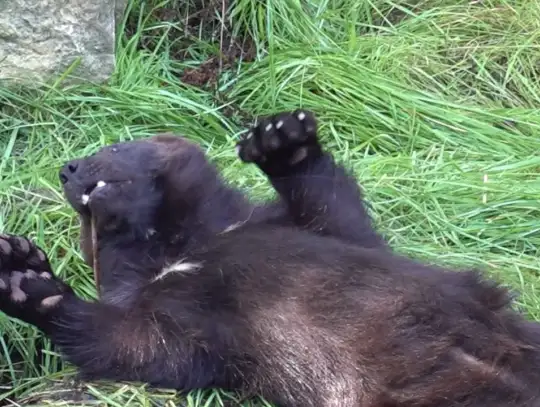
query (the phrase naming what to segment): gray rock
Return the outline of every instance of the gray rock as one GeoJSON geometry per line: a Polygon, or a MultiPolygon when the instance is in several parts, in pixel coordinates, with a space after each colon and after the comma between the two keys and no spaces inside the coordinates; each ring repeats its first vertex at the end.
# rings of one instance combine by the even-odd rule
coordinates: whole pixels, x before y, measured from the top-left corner
{"type": "Polygon", "coordinates": [[[115,58],[114,51],[116,26],[121,20],[126,0],[0,0],[0,84],[48,82],[56,79],[67,71],[72,64],[79,63],[70,73],[84,81],[103,82],[109,78],[115,67],[115,58]]]}

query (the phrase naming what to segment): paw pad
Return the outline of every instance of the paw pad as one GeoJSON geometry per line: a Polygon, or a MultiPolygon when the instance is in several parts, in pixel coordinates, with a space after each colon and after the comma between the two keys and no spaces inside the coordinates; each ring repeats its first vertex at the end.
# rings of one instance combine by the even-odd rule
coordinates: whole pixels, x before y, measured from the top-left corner
{"type": "Polygon", "coordinates": [[[0,236],[0,250],[3,254],[8,255],[10,255],[12,251],[11,245],[6,241],[4,236],[0,236]]]}
{"type": "Polygon", "coordinates": [[[30,240],[22,236],[2,234],[0,237],[0,271],[4,269],[11,270],[24,270],[28,269],[46,271],[50,271],[50,266],[44,251],[30,240]]]}
{"type": "Polygon", "coordinates": [[[289,161],[291,165],[294,165],[306,159],[308,155],[308,149],[304,147],[300,147],[294,154],[289,161]]]}
{"type": "Polygon", "coordinates": [[[54,307],[55,306],[63,299],[63,295],[58,294],[53,296],[47,297],[42,300],[40,304],[40,307],[42,310],[54,307]]]}
{"type": "Polygon", "coordinates": [[[293,112],[276,114],[260,121],[257,125],[247,131],[246,135],[241,139],[236,148],[237,154],[243,162],[255,162],[260,165],[263,170],[268,173],[277,171],[283,173],[288,167],[292,167],[308,159],[320,156],[322,152],[317,139],[317,127],[314,115],[308,111],[298,110],[293,112]]]}
{"type": "Polygon", "coordinates": [[[52,278],[52,275],[48,272],[41,272],[40,275],[41,278],[46,279],[48,280],[52,278]]]}
{"type": "Polygon", "coordinates": [[[17,271],[13,271],[10,277],[10,281],[11,299],[15,302],[24,302],[27,298],[26,294],[21,288],[21,283],[24,277],[24,273],[17,271]]]}
{"type": "Polygon", "coordinates": [[[29,269],[24,272],[19,271],[3,272],[0,275],[0,302],[1,306],[0,310],[10,315],[29,322],[25,317],[33,315],[32,320],[49,311],[56,306],[64,299],[66,294],[73,294],[72,288],[56,278],[50,272],[39,272],[35,270],[29,269]]]}
{"type": "Polygon", "coordinates": [[[35,325],[43,324],[47,320],[45,316],[68,295],[74,295],[73,291],[70,286],[54,276],[44,251],[27,238],[20,236],[2,234],[0,240],[0,310],[10,316],[35,325]]]}
{"type": "Polygon", "coordinates": [[[15,240],[19,250],[23,253],[29,253],[30,249],[30,243],[27,239],[20,237],[16,237],[15,240]]]}

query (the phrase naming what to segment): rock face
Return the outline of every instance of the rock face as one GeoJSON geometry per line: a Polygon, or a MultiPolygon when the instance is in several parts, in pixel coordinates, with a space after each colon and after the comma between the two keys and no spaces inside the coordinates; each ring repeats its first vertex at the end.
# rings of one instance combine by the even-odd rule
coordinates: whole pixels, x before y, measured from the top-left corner
{"type": "Polygon", "coordinates": [[[102,82],[108,79],[115,67],[115,30],[126,4],[126,0],[0,0],[0,84],[11,83],[33,83],[53,80],[64,73],[80,57],[79,64],[70,74],[84,81],[102,82]]]}

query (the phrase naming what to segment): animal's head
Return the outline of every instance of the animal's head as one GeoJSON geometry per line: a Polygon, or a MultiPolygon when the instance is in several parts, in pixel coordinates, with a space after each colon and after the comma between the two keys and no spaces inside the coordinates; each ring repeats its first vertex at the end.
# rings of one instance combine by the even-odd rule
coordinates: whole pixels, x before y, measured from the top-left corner
{"type": "Polygon", "coordinates": [[[215,177],[215,170],[206,159],[203,151],[196,145],[181,137],[170,135],[158,135],[148,139],[118,143],[104,147],[94,154],[68,162],[61,169],[59,175],[67,200],[81,218],[81,245],[86,262],[91,264],[92,253],[91,224],[92,218],[98,232],[103,234],[120,232],[146,234],[173,224],[177,220],[169,218],[187,216],[204,198],[205,188],[210,187],[215,177]]]}

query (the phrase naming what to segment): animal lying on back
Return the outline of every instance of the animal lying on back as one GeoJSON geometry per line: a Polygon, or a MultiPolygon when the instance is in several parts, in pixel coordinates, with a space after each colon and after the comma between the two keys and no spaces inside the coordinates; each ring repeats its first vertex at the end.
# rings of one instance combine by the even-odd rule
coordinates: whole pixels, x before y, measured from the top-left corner
{"type": "Polygon", "coordinates": [[[317,138],[315,118],[307,111],[273,115],[253,128],[238,146],[241,159],[259,165],[281,197],[277,203],[254,207],[237,190],[227,187],[199,148],[180,137],[162,136],[105,147],[94,155],[67,163],[60,173],[67,199],[80,216],[83,253],[90,264],[95,249],[101,272],[101,299],[92,303],[77,297],[69,286],[54,275],[44,251],[23,236],[3,235],[0,239],[0,310],[40,328],[86,378],[136,381],[184,390],[213,387],[239,391],[246,396],[259,395],[278,406],[438,407],[471,406],[540,406],[540,328],[511,309],[507,290],[471,271],[455,271],[424,265],[391,252],[373,229],[355,181],[322,150],[317,138]],[[90,216],[95,219],[98,247],[93,248],[89,233],[90,216]]]}

